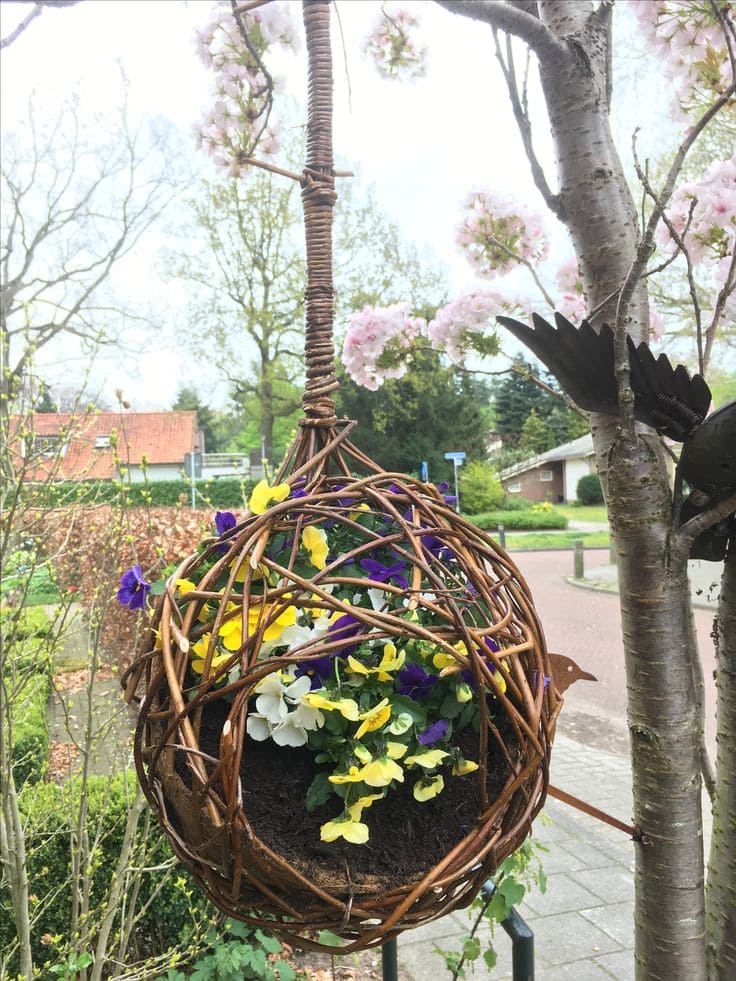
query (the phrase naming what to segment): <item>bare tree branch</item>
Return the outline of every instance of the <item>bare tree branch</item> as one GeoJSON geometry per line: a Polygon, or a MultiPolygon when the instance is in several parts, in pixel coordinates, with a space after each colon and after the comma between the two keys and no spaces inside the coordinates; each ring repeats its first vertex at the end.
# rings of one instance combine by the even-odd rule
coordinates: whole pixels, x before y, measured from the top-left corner
{"type": "Polygon", "coordinates": [[[556,61],[569,56],[569,51],[564,42],[559,40],[539,19],[536,6],[532,14],[530,5],[522,3],[510,3],[505,0],[434,0],[441,6],[453,13],[484,22],[498,29],[515,35],[527,43],[535,52],[541,61],[556,61]]]}
{"type": "MultiPolygon", "coordinates": [[[[0,50],[4,49],[14,42],[27,29],[34,19],[40,15],[45,7],[66,7],[76,5],[81,0],[38,0],[31,11],[11,33],[7,37],[0,40],[0,50]]],[[[29,2],[29,0],[3,0],[8,3],[13,2],[19,3],[22,2],[29,2]]]]}

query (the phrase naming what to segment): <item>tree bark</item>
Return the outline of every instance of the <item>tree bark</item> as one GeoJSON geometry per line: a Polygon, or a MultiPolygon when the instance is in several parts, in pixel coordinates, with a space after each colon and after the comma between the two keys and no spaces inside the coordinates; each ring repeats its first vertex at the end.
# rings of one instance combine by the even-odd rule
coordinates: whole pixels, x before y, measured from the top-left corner
{"type": "Polygon", "coordinates": [[[708,976],[711,981],[729,981],[736,976],[736,548],[731,548],[724,565],[716,628],[717,733],[716,784],[713,806],[713,827],[709,862],[706,912],[708,976]]]}
{"type": "MultiPolygon", "coordinates": [[[[632,757],[635,822],[642,828],[647,844],[636,845],[636,978],[669,981],[701,981],[705,976],[705,923],[698,715],[691,666],[698,653],[691,618],[686,549],[672,547],[672,503],[665,462],[654,435],[636,434],[631,423],[621,432],[616,419],[591,416],[596,456],[617,548],[632,757]]],[[[616,298],[637,254],[639,234],[635,207],[611,133],[608,115],[610,87],[610,4],[541,0],[536,7],[539,19],[506,3],[458,4],[447,7],[521,36],[536,52],[558,163],[560,211],[571,234],[590,309],[597,311],[596,321],[616,322],[616,298]]],[[[648,335],[648,302],[645,281],[635,286],[622,326],[638,342],[648,335]]]]}

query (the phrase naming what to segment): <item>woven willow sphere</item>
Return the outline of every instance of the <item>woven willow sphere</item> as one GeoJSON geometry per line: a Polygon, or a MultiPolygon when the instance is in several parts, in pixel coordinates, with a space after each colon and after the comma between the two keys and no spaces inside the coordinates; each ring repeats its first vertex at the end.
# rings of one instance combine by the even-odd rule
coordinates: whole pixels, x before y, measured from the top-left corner
{"type": "MultiPolygon", "coordinates": [[[[553,683],[542,632],[527,587],[508,555],[488,536],[458,515],[437,489],[404,476],[376,472],[364,478],[319,475],[292,483],[289,497],[247,517],[219,539],[212,539],[181,563],[160,599],[142,651],[129,675],[128,694],[140,704],[135,750],[139,779],[176,853],[218,907],[241,920],[278,932],[301,945],[318,946],[311,931],[327,928],[348,939],[347,951],[378,944],[402,930],[469,903],[498,864],[522,843],[546,794],[552,733],[560,699],[553,683]],[[391,790],[362,816],[372,831],[369,843],[319,842],[318,823],[314,835],[321,861],[301,857],[292,840],[304,806],[305,784],[296,803],[273,790],[274,772],[287,783],[308,750],[251,738],[265,724],[256,704],[263,679],[307,676],[318,689],[325,669],[345,679],[343,693],[359,698],[362,670],[373,670],[384,651],[425,651],[428,669],[453,684],[462,674],[477,722],[462,731],[463,757],[479,765],[469,776],[444,775],[445,791],[416,807],[431,829],[398,824],[391,790]],[[405,882],[388,873],[372,843],[382,824],[420,862],[405,882]],[[452,787],[464,787],[467,801],[459,818],[445,798],[452,787]],[[422,867],[421,858],[441,829],[445,850],[422,867]],[[321,539],[325,528],[329,554],[310,553],[303,543],[321,539]],[[330,625],[326,631],[296,629],[317,622],[330,625]],[[265,746],[277,757],[262,762],[265,746]],[[349,542],[349,551],[334,550],[339,542],[349,542]]],[[[328,818],[339,811],[340,801],[334,796],[323,807],[328,818]]],[[[385,675],[398,686],[400,673],[385,675]]]]}

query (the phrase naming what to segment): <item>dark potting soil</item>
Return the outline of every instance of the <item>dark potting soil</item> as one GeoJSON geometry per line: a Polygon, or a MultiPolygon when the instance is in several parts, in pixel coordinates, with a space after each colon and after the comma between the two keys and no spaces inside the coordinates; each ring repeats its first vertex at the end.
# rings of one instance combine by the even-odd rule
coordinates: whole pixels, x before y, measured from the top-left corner
{"type": "MultiPolygon", "coordinates": [[[[480,811],[477,772],[461,777],[445,776],[445,787],[437,797],[422,803],[413,798],[413,785],[422,774],[406,772],[405,782],[391,789],[389,796],[363,811],[361,820],[369,826],[370,838],[365,845],[354,845],[340,838],[327,844],[320,839],[320,825],[341,815],[341,802],[336,795],[310,813],[305,808],[306,793],[316,773],[313,752],[306,748],[278,747],[271,739],[259,743],[247,737],[240,769],[244,811],[256,835],[302,873],[315,880],[332,872],[342,878],[348,868],[350,879],[357,882],[363,877],[379,877],[387,888],[416,881],[439,862],[472,828],[480,811]]],[[[201,717],[200,748],[207,754],[218,759],[221,731],[231,705],[223,701],[211,703],[201,717]]],[[[487,793],[491,802],[498,796],[510,771],[505,760],[493,752],[493,742],[489,740],[487,793]]],[[[478,759],[478,736],[471,730],[465,730],[458,740],[467,759],[478,759]]],[[[189,786],[191,778],[178,754],[177,771],[189,786]]]]}

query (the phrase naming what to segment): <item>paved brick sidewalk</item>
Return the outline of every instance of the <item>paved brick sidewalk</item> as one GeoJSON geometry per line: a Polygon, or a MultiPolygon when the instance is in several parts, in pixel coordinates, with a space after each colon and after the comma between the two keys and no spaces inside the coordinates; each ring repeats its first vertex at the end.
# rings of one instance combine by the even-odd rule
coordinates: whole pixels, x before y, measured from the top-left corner
{"type": "MultiPolygon", "coordinates": [[[[625,834],[549,797],[544,812],[548,819],[536,819],[535,835],[549,850],[542,862],[549,879],[546,894],[531,893],[518,909],[534,933],[536,981],[597,981],[601,979],[624,981],[634,978],[633,945],[633,869],[635,844],[625,834]]],[[[557,735],[552,764],[552,783],[628,823],[631,816],[631,781],[629,758],[557,735]]],[[[403,973],[415,981],[446,976],[442,960],[432,950],[436,943],[449,949],[458,949],[457,938],[468,931],[468,914],[460,911],[399,937],[399,964],[403,973]]],[[[501,929],[496,930],[497,965],[491,973],[482,964],[476,967],[475,977],[500,981],[511,977],[511,941],[501,929]]]]}

